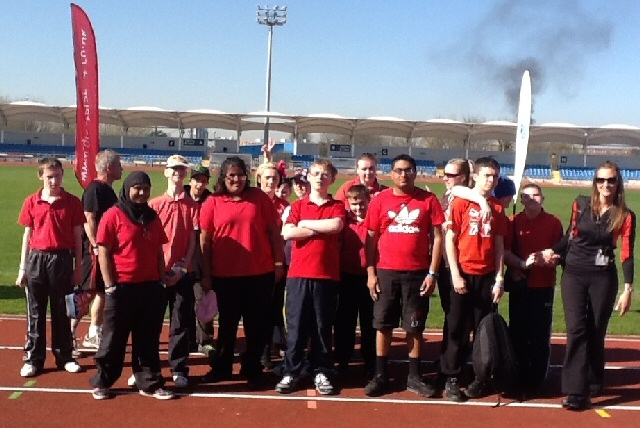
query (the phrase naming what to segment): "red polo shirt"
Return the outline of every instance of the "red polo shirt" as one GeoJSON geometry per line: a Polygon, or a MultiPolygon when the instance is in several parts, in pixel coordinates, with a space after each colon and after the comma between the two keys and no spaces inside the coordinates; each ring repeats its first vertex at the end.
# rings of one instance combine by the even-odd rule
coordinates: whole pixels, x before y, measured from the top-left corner
{"type": "MultiPolygon", "coordinates": [[[[292,241],[292,258],[287,277],[294,278],[327,279],[338,281],[340,277],[340,259],[341,233],[325,234],[321,233],[305,239],[292,241]]],[[[313,220],[339,218],[345,223],[346,213],[343,202],[333,199],[330,195],[328,201],[320,206],[311,201],[308,195],[305,198],[292,203],[290,213],[285,223],[297,225],[300,220],[313,220]]]]}
{"type": "Polygon", "coordinates": [[[450,207],[451,211],[449,229],[456,233],[455,245],[458,251],[458,261],[463,272],[474,275],[484,275],[495,271],[494,236],[505,236],[507,232],[507,220],[503,208],[493,196],[487,200],[492,210],[492,217],[490,222],[484,223],[480,217],[480,206],[472,202],[459,198],[454,199],[450,207]]]}
{"type": "Polygon", "coordinates": [[[165,265],[166,271],[170,270],[173,265],[185,257],[187,252],[191,235],[194,230],[199,230],[199,204],[189,197],[186,192],[183,192],[175,199],[166,193],[153,199],[149,202],[149,206],[157,212],[168,240],[163,246],[165,265]]]}
{"type": "Polygon", "coordinates": [[[411,271],[428,269],[431,262],[429,247],[431,227],[440,227],[444,222],[444,215],[440,203],[434,194],[425,190],[416,187],[411,195],[395,195],[392,189],[386,189],[371,201],[365,220],[366,229],[379,233],[378,251],[379,255],[378,268],[394,270],[407,270],[411,271]]]}
{"type": "MultiPolygon", "coordinates": [[[[527,217],[525,213],[521,212],[512,217],[509,223],[505,240],[505,248],[514,251],[514,241],[513,237],[514,227],[514,223],[517,235],[516,244],[518,252],[520,258],[526,260],[529,254],[549,248],[550,248],[560,240],[564,234],[561,222],[557,217],[543,210],[536,217],[531,219],[527,217]]],[[[550,287],[554,287],[556,283],[556,267],[552,267],[536,266],[534,265],[529,268],[528,286],[533,288],[550,287]]]]}
{"type": "Polygon", "coordinates": [[[115,267],[115,278],[118,283],[133,283],[149,281],[159,281],[158,249],[168,241],[159,218],[146,225],[142,225],[132,222],[118,206],[114,206],[104,214],[98,226],[96,241],[100,245],[110,247],[115,267]]]}
{"type": "Polygon", "coordinates": [[[277,229],[278,217],[274,204],[262,190],[255,188],[249,188],[241,194],[239,200],[235,200],[225,194],[215,194],[209,197],[202,206],[200,216],[200,227],[212,235],[212,247],[211,270],[212,276],[228,277],[249,276],[259,275],[274,271],[274,258],[267,227],[274,224],[277,229]]]}
{"type": "Polygon", "coordinates": [[[346,223],[343,230],[343,244],[342,242],[340,257],[341,271],[354,275],[366,275],[366,258],[364,245],[367,233],[367,229],[365,225],[364,221],[358,221],[356,217],[349,211],[346,217],[346,223]]]}
{"type": "Polygon", "coordinates": [[[62,189],[58,198],[52,204],[42,199],[42,188],[36,193],[29,196],[24,202],[18,220],[18,224],[32,229],[28,248],[44,251],[51,251],[68,249],[73,250],[75,246],[73,231],[74,227],[84,225],[85,219],[83,205],[80,199],[62,189]]]}
{"type": "MultiPolygon", "coordinates": [[[[343,201],[347,210],[349,207],[348,201],[346,195],[346,194],[350,187],[354,185],[358,185],[362,184],[359,177],[353,179],[344,183],[337,191],[334,198],[343,201]]],[[[377,179],[376,179],[372,187],[367,187],[369,191],[370,197],[372,198],[378,194],[383,190],[387,189],[388,187],[379,183],[377,179]]]]}

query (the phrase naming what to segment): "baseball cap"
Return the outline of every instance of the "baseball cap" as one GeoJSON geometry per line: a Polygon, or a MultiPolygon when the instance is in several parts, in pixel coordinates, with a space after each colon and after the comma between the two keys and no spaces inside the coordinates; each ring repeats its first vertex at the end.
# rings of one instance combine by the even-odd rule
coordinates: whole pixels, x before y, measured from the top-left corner
{"type": "Polygon", "coordinates": [[[188,168],[189,164],[185,157],[184,157],[180,155],[171,155],[167,160],[166,164],[166,168],[171,168],[180,167],[180,166],[188,168]]]}
{"type": "Polygon", "coordinates": [[[500,177],[497,185],[494,191],[494,196],[497,198],[501,198],[507,196],[512,196],[516,194],[515,184],[512,180],[507,177],[500,177]]]}
{"type": "Polygon", "coordinates": [[[191,168],[191,178],[193,178],[199,176],[205,176],[210,179],[210,172],[208,168],[204,166],[200,165],[198,165],[191,168]]]}

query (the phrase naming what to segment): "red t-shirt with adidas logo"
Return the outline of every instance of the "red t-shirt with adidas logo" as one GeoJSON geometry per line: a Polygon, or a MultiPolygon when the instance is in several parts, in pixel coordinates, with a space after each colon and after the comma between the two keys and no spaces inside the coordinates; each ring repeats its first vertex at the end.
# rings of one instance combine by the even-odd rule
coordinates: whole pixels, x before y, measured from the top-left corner
{"type": "Polygon", "coordinates": [[[431,262],[430,249],[430,230],[432,226],[440,227],[444,221],[444,215],[440,204],[436,196],[432,193],[416,187],[413,193],[409,195],[395,195],[392,189],[385,189],[371,201],[365,220],[366,229],[379,233],[378,251],[379,255],[378,268],[393,270],[427,270],[431,262]]]}

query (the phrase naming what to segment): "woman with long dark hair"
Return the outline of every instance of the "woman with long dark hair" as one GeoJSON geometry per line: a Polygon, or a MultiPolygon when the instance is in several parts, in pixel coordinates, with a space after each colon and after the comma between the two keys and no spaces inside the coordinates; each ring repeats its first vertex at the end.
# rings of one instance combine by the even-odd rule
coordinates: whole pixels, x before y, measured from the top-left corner
{"type": "Polygon", "coordinates": [[[240,373],[247,379],[250,387],[257,387],[261,383],[262,375],[261,355],[267,342],[271,301],[275,282],[283,277],[283,245],[279,227],[279,217],[272,201],[263,191],[249,185],[247,167],[241,158],[232,156],[223,162],[212,196],[203,204],[200,216],[203,279],[201,285],[204,290],[213,289],[217,295],[219,311],[217,344],[211,371],[203,377],[203,382],[215,382],[229,379],[231,375],[238,324],[242,317],[247,347],[242,358],[240,373]]]}
{"type": "Polygon", "coordinates": [[[606,161],[598,167],[592,185],[591,197],[579,196],[573,204],[571,222],[564,238],[550,249],[543,252],[544,258],[548,260],[564,255],[565,264],[561,282],[561,288],[567,332],[567,344],[562,375],[562,392],[568,395],[562,404],[568,410],[580,410],[590,407],[590,397],[599,395],[602,391],[605,361],[604,354],[604,341],[609,320],[613,310],[618,290],[618,279],[614,251],[620,240],[621,244],[620,252],[625,287],[616,306],[622,316],[628,312],[631,304],[634,269],[634,248],[636,221],[635,214],[626,206],[623,181],[617,163],[606,161]]]}

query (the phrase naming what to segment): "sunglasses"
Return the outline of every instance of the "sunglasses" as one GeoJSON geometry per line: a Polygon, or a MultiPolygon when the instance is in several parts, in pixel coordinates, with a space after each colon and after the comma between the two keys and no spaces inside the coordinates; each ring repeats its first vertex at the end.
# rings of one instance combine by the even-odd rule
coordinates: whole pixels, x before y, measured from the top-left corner
{"type": "Polygon", "coordinates": [[[460,176],[462,174],[460,173],[444,173],[444,176],[447,178],[455,178],[460,176]]]}
{"type": "Polygon", "coordinates": [[[618,181],[617,177],[613,176],[615,177],[607,177],[609,178],[601,177],[596,177],[596,183],[598,184],[602,184],[606,183],[614,185],[618,183],[618,181]]]}

